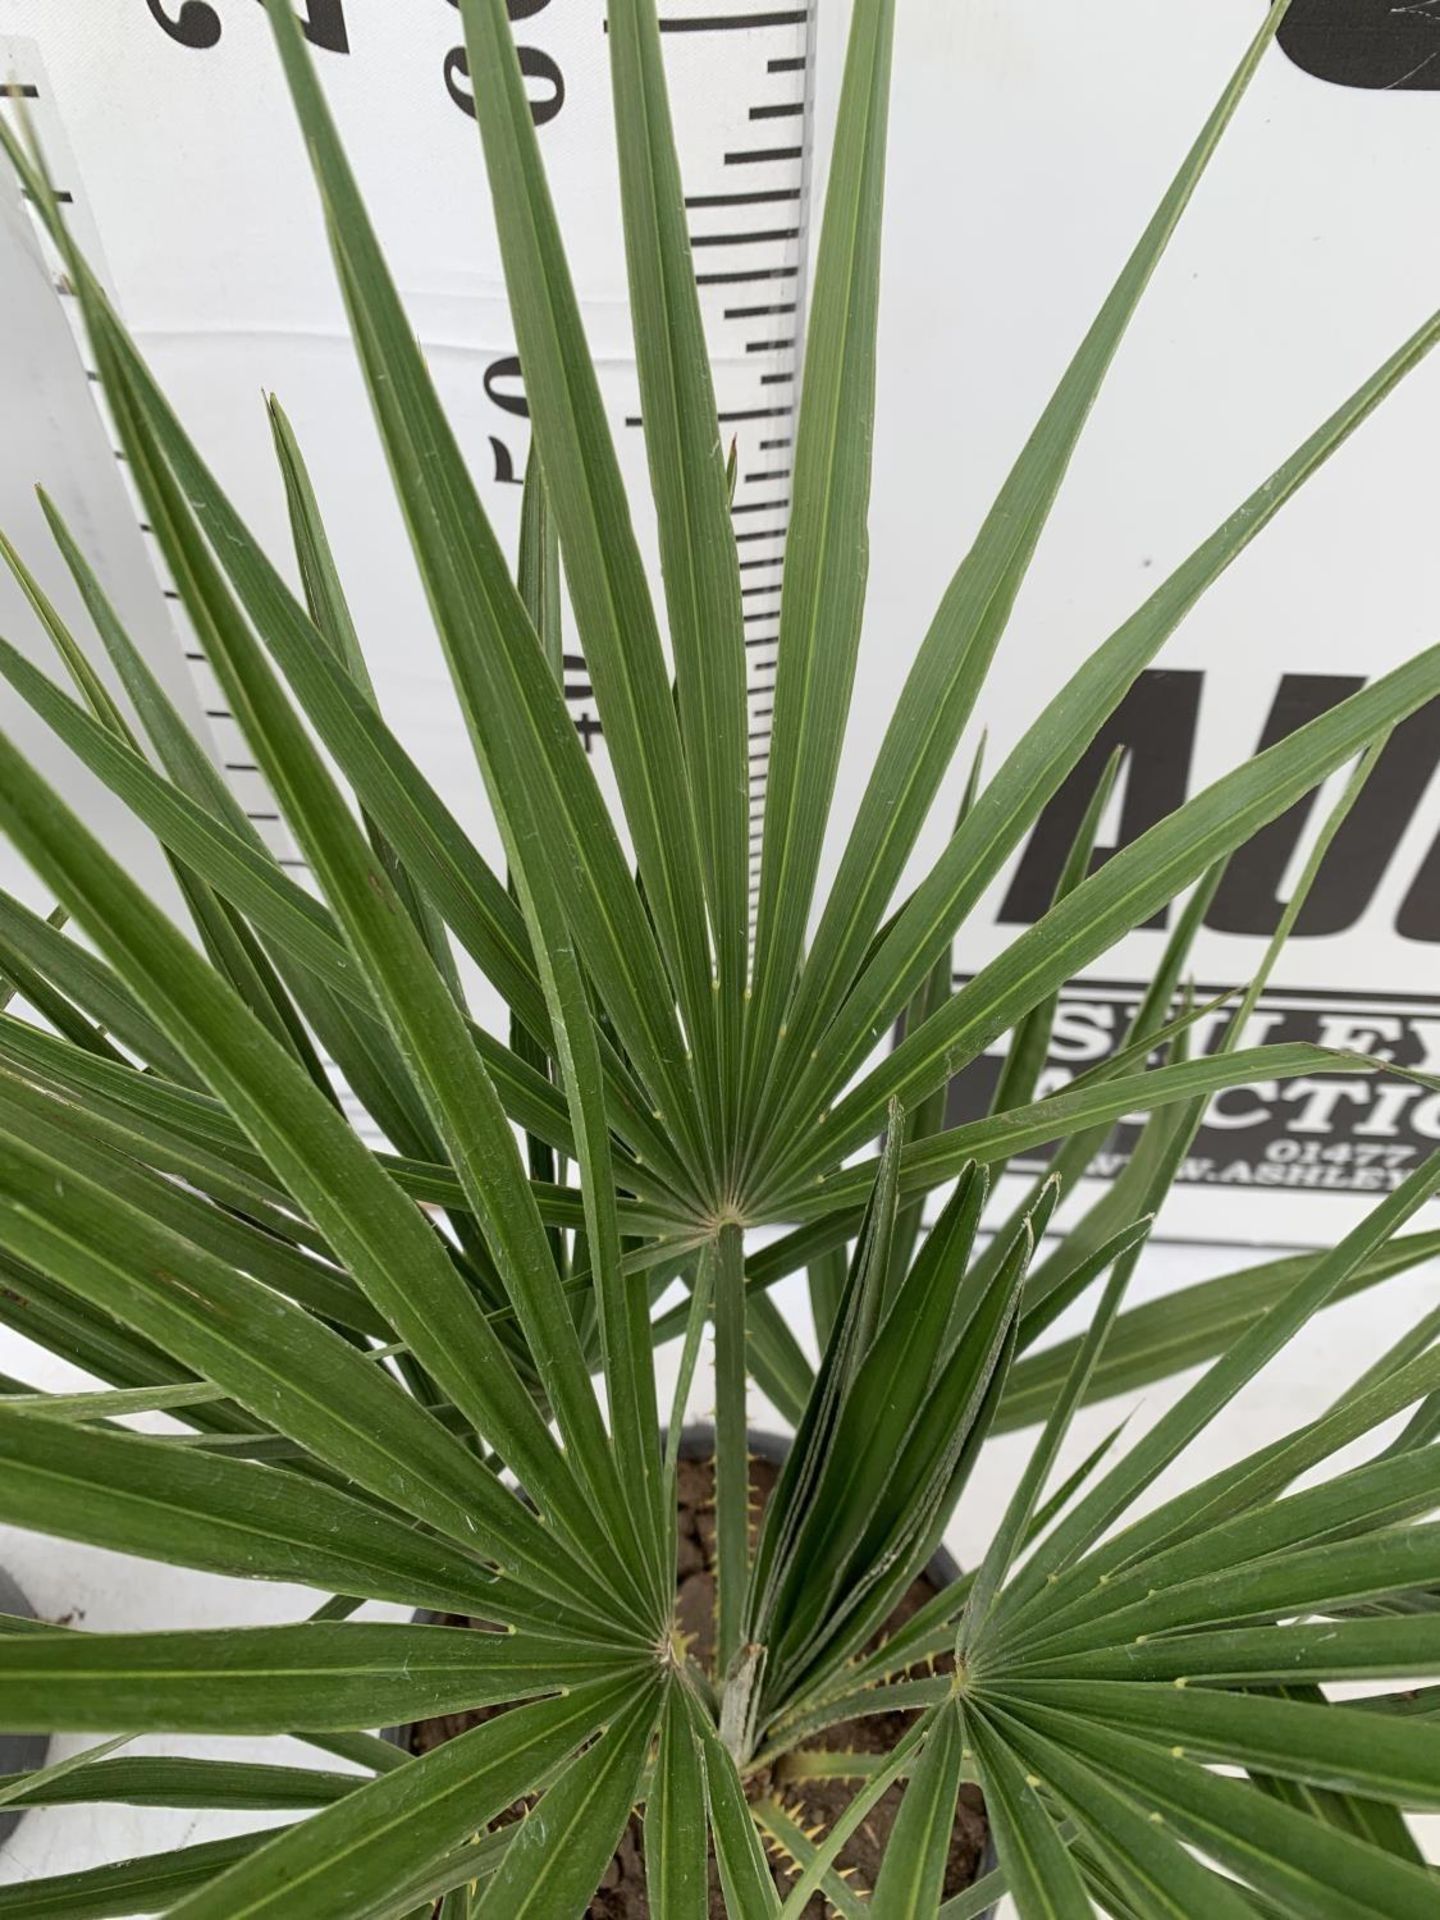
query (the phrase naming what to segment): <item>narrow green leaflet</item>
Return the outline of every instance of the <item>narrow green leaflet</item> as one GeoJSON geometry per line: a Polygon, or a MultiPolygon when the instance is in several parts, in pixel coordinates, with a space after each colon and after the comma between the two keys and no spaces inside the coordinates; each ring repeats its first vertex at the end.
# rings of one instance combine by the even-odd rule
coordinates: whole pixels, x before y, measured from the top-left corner
{"type": "Polygon", "coordinates": [[[1099,1356],[1108,1339],[1150,1223],[1147,1219],[1128,1230],[1098,1253],[1092,1266],[1099,1271],[1113,1264],[1113,1270],[1063,1383],[975,1578],[962,1627],[960,1646],[964,1651],[982,1631],[993,1602],[1028,1531],[1037,1504],[1099,1356]]]}
{"type": "Polygon", "coordinates": [[[1253,1920],[1254,1907],[1231,1883],[1208,1870],[1129,1797],[1116,1790],[1105,1775],[1007,1714],[995,1712],[996,1725],[1026,1764],[1040,1770],[1050,1790],[1131,1897],[1136,1912],[1157,1920],[1253,1920]]]}
{"type": "Polygon", "coordinates": [[[334,1803],[365,1784],[366,1775],[317,1768],[170,1756],[130,1756],[117,1760],[92,1758],[125,1742],[129,1735],[76,1756],[74,1770],[70,1761],[30,1773],[0,1776],[0,1790],[11,1805],[28,1807],[99,1803],[151,1807],[272,1811],[305,1810],[334,1803]]]}
{"type": "Polygon", "coordinates": [[[349,1732],[329,1730],[308,1729],[295,1732],[294,1737],[317,1750],[346,1760],[374,1775],[394,1771],[411,1763],[413,1756],[379,1735],[367,1732],[349,1732]]]}
{"type": "Polygon", "coordinates": [[[633,1678],[582,1684],[566,1695],[517,1707],[357,1790],[342,1802],[287,1832],[171,1911],[171,1920],[285,1920],[302,1911],[308,1920],[351,1920],[356,1911],[369,1915],[390,1888],[401,1889],[417,1870],[437,1861],[531,1789],[622,1706],[637,1684],[633,1678]]]}
{"type": "MultiPolygon", "coordinates": [[[[619,1474],[662,1618],[670,1604],[669,1552],[654,1441],[659,1412],[654,1377],[648,1362],[648,1318],[643,1294],[625,1275],[616,1192],[616,1162],[607,1112],[599,1033],[584,972],[573,949],[563,901],[546,862],[516,868],[513,881],[531,931],[554,1037],[554,1066],[564,1086],[577,1146],[591,1284],[584,1306],[594,1308],[619,1474]]],[[[560,673],[559,554],[537,452],[533,445],[523,507],[519,575],[552,671],[560,673]]],[[[524,831],[530,839],[541,835],[541,822],[531,817],[524,831]]],[[[518,799],[512,803],[512,830],[525,811],[518,799]]],[[[556,1267],[568,1271],[569,1256],[561,1250],[556,1267]]]]}
{"type": "Polygon", "coordinates": [[[853,9],[810,306],[781,597],[773,724],[766,787],[754,968],[755,986],[747,1033],[747,1079],[751,1087],[768,1085],[801,956],[850,703],[865,598],[881,232],[895,0],[859,0],[853,9]]]}
{"type": "Polygon", "coordinates": [[[867,1911],[877,1920],[929,1920],[940,1904],[950,1849],[956,1801],[961,1780],[963,1744],[962,1721],[959,1706],[947,1705],[934,1721],[909,1780],[867,1911]]]}
{"type": "Polygon", "coordinates": [[[1300,1625],[1217,1628],[1150,1640],[1138,1635],[1127,1645],[1071,1653],[1049,1660],[1042,1650],[1026,1658],[1024,1671],[1037,1677],[1101,1678],[1216,1683],[1250,1681],[1280,1683],[1411,1676],[1435,1671],[1440,1662],[1440,1618],[1424,1615],[1332,1621],[1300,1625]]]}
{"type": "Polygon", "coordinates": [[[272,1832],[260,1831],[125,1860],[91,1869],[35,1878],[0,1887],[0,1920],[111,1920],[111,1916],[148,1915],[170,1910],[170,1903],[213,1881],[216,1876],[272,1839],[272,1832]]]}
{"type": "Polygon", "coordinates": [[[729,1104],[738,1092],[739,1020],[747,964],[749,840],[747,712],[740,579],[729,511],[730,499],[688,236],[688,222],[671,124],[654,0],[615,0],[607,20],[631,296],[645,437],[658,523],[679,712],[705,864],[721,996],[721,1088],[729,1104]]]}
{"type": "Polygon", "coordinates": [[[0,1407],[4,1412],[25,1413],[57,1421],[86,1423],[125,1414],[186,1409],[223,1399],[222,1390],[206,1384],[127,1389],[99,1389],[67,1395],[32,1392],[7,1379],[0,1407]]]}
{"type": "Polygon", "coordinates": [[[708,1851],[704,1777],[698,1747],[677,1682],[668,1688],[661,1723],[660,1740],[644,1817],[644,1853],[647,1894],[653,1910],[671,1920],[708,1920],[708,1851]]]}
{"type": "Polygon", "coordinates": [[[1106,1778],[1167,1824],[1175,1834],[1279,1903],[1280,1910],[1306,1920],[1420,1920],[1434,1911],[1434,1880],[1428,1872],[1256,1792],[1247,1782],[1225,1778],[1171,1752],[1048,1710],[1030,1709],[1025,1720],[1104,1773],[1106,1778]]]}
{"type": "Polygon", "coordinates": [[[715,1490],[716,1520],[716,1631],[718,1668],[724,1674],[740,1650],[749,1568],[749,1456],[746,1420],[745,1309],[742,1242],[737,1227],[722,1230],[714,1266],[715,1379],[716,1405],[715,1490]]]}
{"type": "Polygon", "coordinates": [[[185,1077],[185,1065],[107,966],[48,921],[36,914],[9,893],[0,893],[0,939],[8,962],[16,956],[23,957],[41,978],[51,982],[118,1040],[153,1065],[175,1077],[185,1077]]]}
{"type": "MultiPolygon", "coordinates": [[[[1090,1378],[1082,1404],[1127,1392],[1220,1354],[1244,1327],[1261,1317],[1322,1255],[1293,1255],[1193,1284],[1157,1300],[1129,1308],[1116,1321],[1090,1378]]],[[[1084,1337],[1079,1335],[1017,1360],[996,1422],[1001,1432],[1042,1420],[1084,1337]]],[[[1398,1235],[1360,1265],[1330,1298],[1333,1304],[1440,1254],[1440,1233],[1398,1235]]]]}
{"type": "MultiPolygon", "coordinates": [[[[903,1031],[912,1031],[932,1015],[952,994],[955,987],[954,953],[953,944],[941,950],[924,981],[911,998],[903,1014],[903,1031]]],[[[916,1252],[924,1223],[924,1199],[909,1200],[899,1211],[892,1245],[889,1293],[893,1295],[916,1252]]],[[[904,1117],[904,1143],[910,1145],[944,1131],[949,1089],[941,1087],[919,1102],[904,1117]]],[[[972,807],[981,782],[986,742],[983,734],[974,754],[957,816],[957,828],[972,807]]],[[[815,1287],[811,1282],[812,1306],[816,1306],[815,1287]]]]}
{"type": "MultiPolygon", "coordinates": [[[[1038,1080],[1048,1058],[1058,1001],[1058,991],[1030,1010],[1012,1034],[990,1107],[993,1114],[1033,1101],[1038,1080]]],[[[1124,760],[1124,748],[1116,748],[1104,768],[1076,829],[1052,896],[1051,905],[1065,898],[1090,873],[1099,830],[1124,760]]]]}
{"type": "MultiPolygon", "coordinates": [[[[822,1349],[827,1345],[835,1323],[843,1293],[848,1267],[846,1248],[842,1244],[824,1249],[807,1266],[807,1280],[811,1310],[817,1339],[822,1349]]],[[[906,1237],[907,1247],[914,1247],[914,1228],[906,1237]]]]}
{"type": "Polygon", "coordinates": [[[47,1791],[63,1788],[63,1782],[70,1781],[74,1786],[76,1774],[91,1768],[125,1744],[134,1736],[123,1734],[26,1774],[12,1776],[7,1780],[0,1776],[0,1807],[32,1803],[30,1793],[37,1790],[43,1798],[47,1791]]]}
{"type": "Polygon", "coordinates": [[[1035,1681],[1013,1683],[1014,1700],[1077,1714],[1202,1760],[1235,1763],[1320,1787],[1375,1797],[1411,1809],[1434,1809],[1440,1802],[1440,1730],[1421,1722],[1393,1721],[1343,1705],[1309,1704],[1250,1693],[1111,1682],[1035,1681]]]}
{"type": "Polygon", "coordinates": [[[632,1698],[615,1714],[596,1741],[570,1763],[527,1814],[500,1867],[476,1905],[477,1920],[551,1920],[552,1916],[583,1912],[610,1861],[637,1798],[659,1706],[658,1689],[652,1684],[632,1686],[632,1698]]]}
{"type": "Polygon", "coordinates": [[[965,1737],[973,1749],[1007,1887],[1022,1920],[1091,1920],[1094,1912],[1079,1873],[1053,1819],[1040,1797],[1041,1778],[1022,1767],[1000,1734],[980,1712],[966,1708],[965,1737]]]}
{"type": "Polygon", "coordinates": [[[940,1714],[946,1710],[945,1698],[934,1710],[921,1716],[903,1735],[863,1787],[857,1791],[791,1885],[781,1912],[781,1920],[798,1920],[810,1898],[834,1864],[844,1846],[896,1779],[906,1770],[940,1714]]]}
{"type": "MultiPolygon", "coordinates": [[[[710,964],[694,791],[682,775],[684,750],[649,589],[542,167],[523,76],[517,63],[504,0],[461,0],[469,67],[529,406],[560,536],[578,635],[593,683],[653,919],[685,1015],[686,1033],[704,1084],[713,1092],[716,1068],[710,964]]],[[[711,1131],[705,1143],[712,1155],[718,1146],[711,1131]]]]}
{"type": "MultiPolygon", "coordinates": [[[[317,631],[324,636],[359,687],[379,709],[375,693],[306,464],[291,425],[276,397],[270,396],[269,410],[278,461],[284,478],[294,544],[304,583],[307,605],[317,631]]],[[[435,964],[456,1000],[463,1005],[464,998],[442,918],[417,886],[377,822],[366,815],[366,832],[435,964]]]]}
{"type": "Polygon", "coordinates": [[[719,1739],[709,1718],[692,1696],[685,1700],[699,1747],[714,1854],[730,1920],[775,1920],[781,1910],[759,1833],[732,1756],[719,1739]]]}
{"type": "MultiPolygon", "coordinates": [[[[1116,1464],[1061,1522],[1047,1550],[1055,1567],[1077,1556],[1161,1471],[1328,1299],[1342,1282],[1440,1188],[1440,1155],[1434,1155],[1382,1201],[1273,1308],[1235,1341],[1228,1351],[1172,1407],[1129,1454],[1116,1464]]],[[[1038,1577],[1028,1571],[1007,1596],[1007,1610],[1033,1603],[1038,1577]]]]}
{"type": "Polygon", "coordinates": [[[0,1401],[0,1515],[6,1522],[120,1551],[235,1576],[284,1580],[443,1609],[484,1612],[489,1575],[460,1549],[325,1485],[134,1435],[68,1426],[10,1410],[0,1401]]]}
{"type": "Polygon", "coordinates": [[[548,1692],[617,1674],[634,1655],[522,1634],[478,1632],[472,1629],[350,1623],[123,1634],[59,1633],[0,1638],[0,1713],[14,1730],[191,1731],[222,1733],[281,1733],[295,1726],[358,1730],[548,1692]]]}
{"type": "Polygon", "coordinates": [[[989,1915],[996,1902],[1008,1891],[1008,1882],[1002,1869],[997,1868],[985,1874],[966,1891],[943,1903],[937,1913],[937,1920],[980,1920],[989,1915]]]}
{"type": "Polygon", "coordinates": [[[514,1566],[543,1592],[578,1579],[578,1590],[594,1592],[583,1568],[463,1446],[382,1371],[317,1320],[81,1177],[67,1164],[14,1137],[0,1140],[0,1241],[106,1313],[136,1328],[272,1425],[359,1483],[470,1547],[514,1566]]]}
{"type": "MultiPolygon", "coordinates": [[[[1152,1111],[1261,1077],[1283,1079],[1315,1073],[1372,1073],[1376,1063],[1365,1056],[1320,1047],[1308,1042],[1291,1042],[1209,1056],[1068,1088],[1031,1104],[948,1129],[903,1149],[898,1178],[902,1194],[922,1193],[952,1178],[971,1162],[989,1164],[1134,1111],[1152,1111]]],[[[807,1183],[781,1188],[769,1204],[785,1218],[820,1217],[862,1199],[878,1165],[873,1159],[855,1164],[832,1176],[809,1175],[807,1183]]]]}

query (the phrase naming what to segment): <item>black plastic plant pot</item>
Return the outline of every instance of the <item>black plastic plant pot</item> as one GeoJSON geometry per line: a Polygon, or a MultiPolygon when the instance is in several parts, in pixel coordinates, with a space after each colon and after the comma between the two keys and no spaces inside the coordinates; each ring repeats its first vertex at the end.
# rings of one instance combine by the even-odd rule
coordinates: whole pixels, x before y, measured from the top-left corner
{"type": "MultiPolygon", "coordinates": [[[[49,1748],[48,1736],[41,1734],[13,1734],[0,1732],[0,1774],[6,1775],[38,1768],[45,1764],[49,1748]]],[[[0,1612],[27,1618],[35,1618],[34,1611],[23,1593],[4,1569],[0,1567],[0,1612]]],[[[23,1816],[24,1809],[0,1809],[0,1845],[5,1841],[23,1816]]]]}
{"type": "MultiPolygon", "coordinates": [[[[777,1466],[782,1465],[792,1446],[790,1437],[757,1430],[749,1430],[747,1438],[750,1453],[777,1466]]],[[[680,1457],[687,1459],[705,1459],[714,1455],[715,1429],[707,1424],[688,1427],[681,1434],[680,1457]]],[[[926,1565],[923,1575],[937,1591],[961,1578],[961,1569],[948,1551],[941,1546],[926,1565]]],[[[382,1738],[406,1751],[410,1751],[414,1722],[382,1729],[382,1738]]],[[[993,1870],[998,1863],[992,1838],[988,1837],[976,1871],[977,1880],[993,1870]]],[[[417,1624],[435,1624],[440,1616],[422,1608],[413,1617],[417,1624]]],[[[994,1920],[995,1910],[992,1906],[976,1916],[976,1920],[994,1920]]]]}

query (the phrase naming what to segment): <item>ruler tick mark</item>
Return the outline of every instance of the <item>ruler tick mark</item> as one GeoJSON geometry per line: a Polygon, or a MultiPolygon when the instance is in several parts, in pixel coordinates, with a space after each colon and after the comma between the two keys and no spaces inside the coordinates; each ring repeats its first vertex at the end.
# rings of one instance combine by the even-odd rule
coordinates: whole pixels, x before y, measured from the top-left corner
{"type": "Polygon", "coordinates": [[[691,209],[782,203],[801,200],[802,190],[798,187],[741,191],[733,193],[687,195],[684,205],[691,209]]]}
{"type": "Polygon", "coordinates": [[[794,410],[793,404],[769,408],[743,409],[719,412],[716,417],[721,424],[741,420],[783,417],[793,414],[794,410]]]}
{"type": "Polygon", "coordinates": [[[732,234],[702,235],[690,235],[692,248],[758,244],[774,242],[787,242],[799,239],[799,228],[793,227],[732,234]]]}
{"type": "Polygon", "coordinates": [[[658,23],[661,32],[702,32],[751,29],[768,27],[805,25],[808,20],[808,9],[801,9],[730,15],[695,16],[690,18],[661,18],[658,23]]]}
{"type": "Polygon", "coordinates": [[[799,147],[782,147],[784,148],[742,149],[725,152],[724,163],[729,165],[767,164],[772,163],[800,161],[803,157],[803,149],[799,147]]]}
{"type": "Polygon", "coordinates": [[[699,273],[694,276],[696,286],[746,284],[777,280],[798,278],[799,265],[788,265],[780,267],[744,270],[722,273],[699,273]]]}

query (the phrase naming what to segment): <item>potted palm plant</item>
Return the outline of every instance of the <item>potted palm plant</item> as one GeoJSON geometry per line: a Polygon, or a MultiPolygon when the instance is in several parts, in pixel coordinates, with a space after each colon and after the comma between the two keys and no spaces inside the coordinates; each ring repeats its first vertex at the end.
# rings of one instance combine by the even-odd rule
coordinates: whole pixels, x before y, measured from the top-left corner
{"type": "Polygon", "coordinates": [[[816,889],[861,620],[892,0],[856,3],[809,330],[757,904],[752,918],[740,585],[651,0],[610,0],[609,25],[629,266],[671,651],[637,552],[501,0],[463,0],[469,62],[535,429],[517,580],[505,565],[407,325],[286,0],[268,0],[394,483],[509,865],[489,867],[378,712],[312,487],[283,413],[272,415],[302,584],[293,592],[211,476],[69,235],[37,154],[7,136],[10,158],[66,260],[122,444],[185,609],[316,879],[303,889],[270,854],[162,692],[59,515],[52,527],[125,692],[123,707],[12,551],[74,693],[0,646],[10,685],[164,843],[194,926],[172,924],[8,740],[0,740],[0,823],[83,935],[0,900],[0,968],[24,996],[0,1016],[0,1304],[8,1321],[100,1377],[91,1394],[0,1398],[0,1519],[168,1563],[311,1586],[317,1607],[293,1625],[114,1635],[2,1623],[0,1726],[37,1732],[296,1735],[345,1769],[88,1752],[5,1782],[18,1803],[120,1799],[304,1816],[179,1850],[0,1890],[0,1915],[169,1913],[187,1920],[506,1920],[528,1914],[975,1916],[1007,1890],[1023,1916],[1429,1916],[1437,1889],[1404,1816],[1440,1804],[1439,1663],[1435,1317],[1287,1437],[1155,1504],[1142,1497],[1316,1312],[1437,1252],[1435,1232],[1404,1231],[1440,1183],[1440,1157],[1409,1173],[1340,1244],[1127,1311],[1125,1289],[1209,1094],[1253,1078],[1370,1067],[1308,1046],[1245,1047],[1245,1022],[1325,847],[1322,840],[1218,1051],[1190,1059],[1186,949],[1226,856],[1331,773],[1354,763],[1332,833],[1392,725],[1440,692],[1440,648],[1427,651],[1219,780],[1090,874],[1098,795],[1047,915],[956,992],[950,952],[964,918],[1132,681],[1207,586],[1434,343],[1440,319],[1422,326],[1059,688],[997,771],[972,777],[953,837],[913,891],[900,879],[949,770],[1090,404],[1133,309],[1285,8],[1271,8],[956,572],[906,681],[827,899],[816,889]],[[1058,987],[1128,929],[1182,899],[1159,971],[1121,1051],[1058,1096],[1034,1097],[1058,987]],[[1034,1439],[1001,1523],[956,1572],[933,1563],[987,1437],[1026,1426],[1034,1439]],[[1058,1466],[1083,1403],[1193,1365],[1197,1376],[1138,1443],[1058,1466]],[[561,560],[623,807],[626,845],[568,720],[557,679],[561,560]],[[1044,1230],[1112,1122],[1149,1116],[1122,1177],[1052,1245],[1044,1230]],[[947,1129],[940,1097],[952,1072],[1012,1035],[993,1112],[947,1129]],[[1010,1216],[980,1227],[992,1175],[1046,1142],[1052,1167],[1010,1216]],[[790,1419],[794,1440],[761,1474],[746,1436],[747,1374],[790,1419]],[[806,1270],[820,1358],[812,1367],[769,1289],[806,1270]],[[513,1022],[502,1037],[471,1018],[456,949],[502,993],[513,1022]],[[708,1334],[714,1426],[697,1451],[680,1444],[708,1334]],[[345,1118],[327,1059],[387,1136],[373,1151],[345,1118]],[[374,1730],[441,1717],[455,1737],[388,1744],[374,1730]],[[352,1618],[369,1599],[418,1610],[411,1625],[352,1618]],[[662,1400],[653,1353],[673,1339],[681,1354],[662,1400]],[[118,1423],[143,1410],[179,1425],[143,1436],[118,1423]],[[1040,1343],[1076,1301],[1085,1330],[1040,1343]]]}

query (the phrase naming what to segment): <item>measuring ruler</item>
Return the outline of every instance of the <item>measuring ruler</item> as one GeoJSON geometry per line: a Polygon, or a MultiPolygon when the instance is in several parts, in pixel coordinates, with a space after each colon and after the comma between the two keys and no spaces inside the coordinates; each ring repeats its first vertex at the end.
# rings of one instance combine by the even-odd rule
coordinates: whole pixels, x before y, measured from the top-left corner
{"type": "MultiPolygon", "coordinates": [[[[262,385],[278,391],[302,435],[386,712],[447,798],[483,838],[470,753],[426,625],[400,523],[373,445],[299,141],[261,9],[211,0],[146,0],[96,23],[58,23],[35,0],[0,0],[0,27],[29,28],[45,68],[43,83],[47,135],[63,129],[71,203],[87,245],[102,237],[119,306],[227,487],[275,553],[287,553],[277,478],[255,395],[262,385]]],[[[763,812],[808,257],[814,22],[811,8],[728,0],[664,0],[660,22],[722,438],[736,446],[735,528],[743,579],[753,821],[763,812]]],[[[496,529],[513,544],[530,430],[455,10],[440,0],[386,20],[348,0],[312,0],[297,8],[401,287],[496,529]]],[[[627,301],[602,0],[511,0],[517,43],[640,536],[656,560],[627,301]]],[[[304,869],[203,655],[177,611],[177,647],[194,673],[199,705],[245,810],[289,867],[304,869]]],[[[578,731],[608,784],[603,738],[583,659],[573,641],[565,653],[565,691],[578,731]]]]}
{"type": "MultiPolygon", "coordinates": [[[[796,406],[803,340],[813,102],[812,20],[805,8],[690,12],[677,0],[668,0],[659,20],[672,96],[700,300],[715,381],[721,437],[736,444],[737,476],[732,509],[740,568],[749,704],[752,906],[758,886],[759,839],[772,723],[784,540],[789,520],[796,406]],[[687,123],[686,104],[708,85],[720,85],[737,105],[712,132],[687,123]]],[[[636,430],[640,418],[631,412],[625,425],[636,430]]]]}

